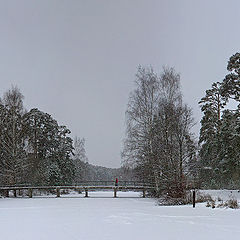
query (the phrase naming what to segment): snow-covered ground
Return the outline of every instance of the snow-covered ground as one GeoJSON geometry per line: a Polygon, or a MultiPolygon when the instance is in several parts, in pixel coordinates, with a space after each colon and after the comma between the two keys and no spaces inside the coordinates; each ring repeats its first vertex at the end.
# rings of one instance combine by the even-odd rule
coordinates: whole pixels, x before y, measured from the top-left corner
{"type": "MultiPolygon", "coordinates": [[[[157,206],[155,199],[142,198],[138,198],[139,193],[131,192],[127,192],[119,193],[119,198],[112,198],[113,192],[90,192],[90,198],[83,198],[83,195],[74,195],[70,198],[65,196],[58,198],[52,197],[48,198],[44,197],[40,198],[4,198],[0,199],[0,239],[9,240],[95,240],[152,240],[156,239],[171,240],[193,240],[200,240],[240,239],[240,210],[224,209],[213,209],[204,207],[207,204],[198,204],[194,210],[191,206],[157,206]]],[[[224,196],[231,193],[227,191],[224,196]]]]}

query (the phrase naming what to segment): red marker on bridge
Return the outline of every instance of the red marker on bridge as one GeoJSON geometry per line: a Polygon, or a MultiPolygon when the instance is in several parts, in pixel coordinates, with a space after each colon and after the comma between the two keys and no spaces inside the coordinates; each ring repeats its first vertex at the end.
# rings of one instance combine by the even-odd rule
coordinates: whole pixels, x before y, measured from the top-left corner
{"type": "Polygon", "coordinates": [[[118,178],[116,178],[115,181],[115,186],[118,186],[118,178]]]}

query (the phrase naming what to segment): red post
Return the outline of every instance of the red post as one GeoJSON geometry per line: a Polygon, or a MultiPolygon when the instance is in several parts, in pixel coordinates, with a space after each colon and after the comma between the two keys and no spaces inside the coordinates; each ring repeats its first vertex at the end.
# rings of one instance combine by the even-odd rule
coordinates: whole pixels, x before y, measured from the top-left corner
{"type": "Polygon", "coordinates": [[[118,178],[116,178],[115,181],[115,186],[118,186],[118,178]]]}

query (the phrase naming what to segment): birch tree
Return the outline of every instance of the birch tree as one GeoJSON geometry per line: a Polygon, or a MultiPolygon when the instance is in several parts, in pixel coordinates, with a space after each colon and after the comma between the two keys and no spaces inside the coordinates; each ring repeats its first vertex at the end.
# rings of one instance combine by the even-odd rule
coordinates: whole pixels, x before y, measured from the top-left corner
{"type": "Polygon", "coordinates": [[[163,182],[165,181],[165,188],[168,191],[177,192],[175,195],[183,196],[183,180],[188,161],[190,156],[189,151],[189,144],[195,144],[188,139],[192,139],[191,128],[193,125],[193,121],[191,109],[182,103],[182,96],[180,88],[180,76],[171,68],[165,68],[159,78],[152,69],[139,67],[136,77],[136,89],[130,95],[129,102],[126,113],[127,126],[126,137],[124,144],[123,156],[125,164],[134,166],[138,171],[140,177],[154,182],[156,187],[156,192],[160,192],[160,188],[163,188],[163,182]]]}
{"type": "Polygon", "coordinates": [[[26,156],[24,136],[23,120],[23,116],[25,111],[23,105],[23,96],[17,87],[13,87],[5,93],[1,101],[0,111],[0,149],[1,159],[0,159],[2,167],[1,166],[0,172],[3,178],[4,183],[9,184],[15,184],[15,183],[23,180],[22,177],[28,166],[26,162],[26,156]]]}

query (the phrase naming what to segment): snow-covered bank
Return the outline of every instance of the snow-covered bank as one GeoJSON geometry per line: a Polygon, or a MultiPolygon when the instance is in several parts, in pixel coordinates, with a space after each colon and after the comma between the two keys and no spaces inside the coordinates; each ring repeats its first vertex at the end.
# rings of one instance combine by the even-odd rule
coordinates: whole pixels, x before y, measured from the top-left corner
{"type": "Polygon", "coordinates": [[[131,196],[138,197],[140,193],[119,193],[124,198],[112,198],[113,192],[95,192],[90,194],[91,198],[76,198],[75,194],[72,198],[60,197],[62,198],[36,198],[30,199],[26,198],[16,199],[12,198],[8,199],[0,199],[0,233],[1,239],[8,240],[85,240],[127,240],[164,239],[171,240],[182,239],[186,240],[191,239],[207,240],[220,239],[239,239],[240,233],[239,223],[240,221],[240,210],[206,208],[204,204],[198,204],[194,210],[191,205],[169,207],[157,206],[154,199],[132,198],[127,198],[131,196]],[[103,194],[105,198],[100,198],[103,194]]]}
{"type": "Polygon", "coordinates": [[[224,201],[226,201],[230,199],[234,199],[238,200],[239,204],[240,202],[240,194],[239,190],[228,190],[224,189],[222,190],[201,190],[200,193],[207,194],[208,194],[215,200],[219,199],[219,198],[223,200],[224,201]]]}

